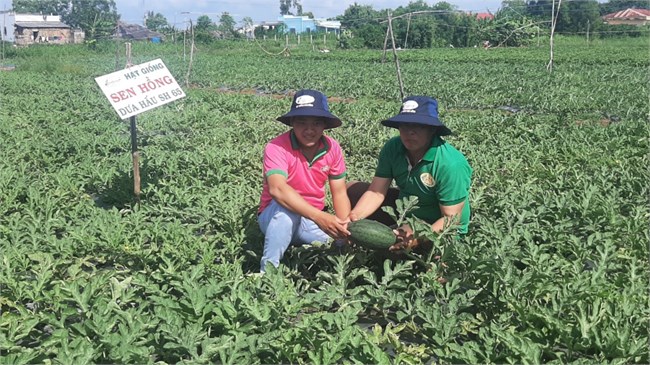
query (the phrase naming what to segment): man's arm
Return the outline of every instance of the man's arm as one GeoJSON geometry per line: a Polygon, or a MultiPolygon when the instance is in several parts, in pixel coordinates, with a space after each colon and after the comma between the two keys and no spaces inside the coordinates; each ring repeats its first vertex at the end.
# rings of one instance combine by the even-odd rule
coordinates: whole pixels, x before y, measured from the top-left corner
{"type": "Polygon", "coordinates": [[[320,210],[314,207],[310,204],[287,183],[286,177],[280,174],[273,174],[267,177],[267,181],[269,186],[269,192],[274,200],[284,207],[300,215],[313,221],[326,233],[330,236],[335,238],[346,237],[347,231],[344,226],[338,222],[336,216],[320,210]]]}
{"type": "Polygon", "coordinates": [[[347,189],[345,179],[341,178],[342,179],[333,179],[329,180],[330,189],[332,196],[333,207],[336,215],[338,219],[342,222],[346,220],[350,213],[351,208],[350,201],[347,194],[347,189]]]}
{"type": "Polygon", "coordinates": [[[441,204],[439,205],[441,212],[442,217],[436,221],[432,225],[432,230],[437,233],[444,231],[447,228],[452,225],[458,225],[460,222],[461,214],[465,204],[465,201],[454,205],[446,206],[441,204]]]}
{"type": "Polygon", "coordinates": [[[383,178],[375,176],[372,181],[367,191],[364,193],[350,213],[350,220],[354,221],[365,218],[375,212],[382,204],[392,181],[392,178],[383,178]]]}
{"type": "MultiPolygon", "coordinates": [[[[449,206],[439,205],[442,217],[435,221],[431,226],[432,232],[440,233],[450,226],[459,224],[461,215],[465,202],[464,202],[449,206]]],[[[407,224],[405,224],[394,231],[398,237],[398,243],[397,243],[389,248],[391,250],[400,250],[404,248],[408,248],[412,249],[418,246],[422,240],[414,237],[412,228],[407,224]]]]}

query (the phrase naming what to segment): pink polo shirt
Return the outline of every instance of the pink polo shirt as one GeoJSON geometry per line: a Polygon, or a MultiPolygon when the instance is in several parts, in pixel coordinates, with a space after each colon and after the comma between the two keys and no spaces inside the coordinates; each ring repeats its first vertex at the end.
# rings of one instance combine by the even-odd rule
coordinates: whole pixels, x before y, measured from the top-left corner
{"type": "Polygon", "coordinates": [[[310,204],[318,209],[323,209],[325,204],[325,183],[330,179],[334,180],[344,178],[346,174],[346,170],[344,158],[341,148],[337,141],[323,134],[319,150],[312,161],[308,161],[301,151],[292,129],[273,139],[265,146],[263,160],[263,171],[264,177],[263,188],[258,213],[262,212],[270,203],[272,198],[269,192],[267,177],[274,174],[281,174],[287,178],[287,183],[310,204]]]}

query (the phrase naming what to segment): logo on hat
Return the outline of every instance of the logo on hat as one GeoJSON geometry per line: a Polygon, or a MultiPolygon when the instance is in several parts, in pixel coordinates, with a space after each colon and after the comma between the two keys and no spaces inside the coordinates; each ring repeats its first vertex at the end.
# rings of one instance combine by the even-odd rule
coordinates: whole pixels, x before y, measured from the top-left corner
{"type": "Polygon", "coordinates": [[[313,107],[314,105],[315,99],[313,96],[309,95],[302,95],[296,98],[296,106],[297,108],[306,107],[313,107]]]}
{"type": "Polygon", "coordinates": [[[420,179],[422,183],[426,186],[430,188],[432,188],[434,187],[436,183],[433,177],[430,173],[423,173],[420,175],[420,179]]]}
{"type": "Polygon", "coordinates": [[[420,106],[419,105],[415,100],[409,100],[405,102],[404,101],[402,108],[402,113],[416,113],[416,109],[420,106]]]}

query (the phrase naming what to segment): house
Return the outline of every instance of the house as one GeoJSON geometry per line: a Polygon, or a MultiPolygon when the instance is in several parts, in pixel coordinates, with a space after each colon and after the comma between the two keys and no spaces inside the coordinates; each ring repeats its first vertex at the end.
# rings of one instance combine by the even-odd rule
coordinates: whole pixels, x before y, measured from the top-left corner
{"type": "Polygon", "coordinates": [[[492,20],[494,19],[494,15],[492,13],[486,12],[474,13],[470,12],[466,14],[474,17],[478,20],[492,20]]]}
{"type": "Polygon", "coordinates": [[[317,32],[322,31],[326,33],[333,32],[339,35],[341,25],[340,21],[332,21],[324,19],[314,19],[304,16],[283,15],[283,16],[277,19],[284,24],[288,33],[296,33],[296,34],[317,32]]]}
{"type": "Polygon", "coordinates": [[[10,11],[2,11],[0,14],[0,29],[2,41],[12,42],[17,45],[28,45],[41,43],[56,44],[83,43],[84,39],[84,33],[79,29],[73,29],[68,25],[61,21],[60,16],[55,15],[20,14],[10,11]]]}
{"type": "Polygon", "coordinates": [[[128,24],[122,21],[118,21],[117,28],[117,32],[116,36],[119,38],[131,40],[146,40],[151,41],[157,43],[164,39],[164,35],[158,32],[150,30],[142,25],[134,24],[128,24]]]}
{"type": "Polygon", "coordinates": [[[650,24],[650,10],[646,9],[640,9],[628,8],[628,9],[608,14],[602,17],[605,23],[612,25],[633,25],[640,26],[650,24]]]}

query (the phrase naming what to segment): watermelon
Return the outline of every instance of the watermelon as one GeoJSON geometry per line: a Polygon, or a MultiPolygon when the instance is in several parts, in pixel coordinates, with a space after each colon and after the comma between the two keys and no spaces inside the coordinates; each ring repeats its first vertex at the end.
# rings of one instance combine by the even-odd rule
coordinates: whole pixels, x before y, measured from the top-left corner
{"type": "Polygon", "coordinates": [[[348,230],[350,233],[349,240],[354,243],[370,249],[387,249],[391,246],[396,243],[396,236],[391,228],[377,221],[366,219],[362,219],[348,224],[348,230]]]}

